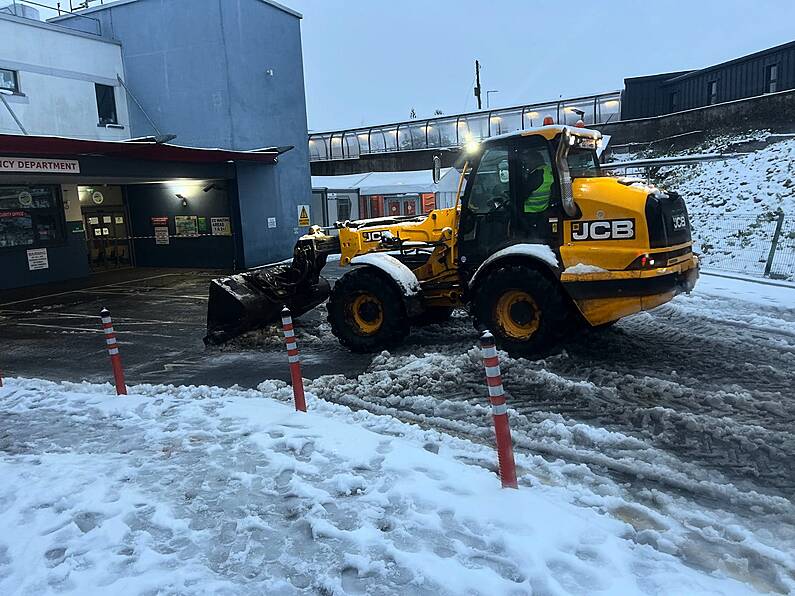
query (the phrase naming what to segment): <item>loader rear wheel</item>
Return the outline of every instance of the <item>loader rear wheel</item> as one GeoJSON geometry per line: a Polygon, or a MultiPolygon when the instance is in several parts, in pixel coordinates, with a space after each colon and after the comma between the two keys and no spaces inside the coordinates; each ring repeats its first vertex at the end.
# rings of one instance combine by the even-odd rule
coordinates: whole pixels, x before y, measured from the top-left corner
{"type": "Polygon", "coordinates": [[[473,309],[476,327],[480,330],[488,329],[493,333],[497,345],[514,356],[541,356],[551,348],[564,330],[567,313],[567,307],[558,285],[537,270],[523,266],[511,265],[499,268],[489,274],[478,286],[473,309]]]}
{"type": "Polygon", "coordinates": [[[328,304],[328,318],[332,332],[344,346],[355,352],[365,353],[378,351],[400,344],[408,333],[409,327],[402,297],[393,281],[368,267],[357,267],[346,274],[336,282],[332,290],[328,304]]]}

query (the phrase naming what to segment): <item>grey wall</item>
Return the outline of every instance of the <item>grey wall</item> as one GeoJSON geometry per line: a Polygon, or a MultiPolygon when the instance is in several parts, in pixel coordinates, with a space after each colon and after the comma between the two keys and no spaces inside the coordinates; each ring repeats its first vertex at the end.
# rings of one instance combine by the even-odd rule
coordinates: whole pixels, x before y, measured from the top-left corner
{"type": "Polygon", "coordinates": [[[315,161],[311,162],[312,175],[341,175],[371,172],[396,171],[429,170],[433,168],[433,156],[441,157],[442,167],[462,167],[463,163],[460,158],[460,151],[456,149],[427,149],[421,150],[400,152],[367,154],[355,159],[342,159],[315,161]]]}
{"type": "Polygon", "coordinates": [[[62,281],[70,279],[89,276],[86,242],[82,222],[66,222],[65,231],[66,236],[63,244],[47,247],[49,268],[33,271],[28,270],[27,252],[25,247],[4,250],[0,252],[0,290],[62,281]]]}
{"type": "MultiPolygon", "coordinates": [[[[102,33],[121,41],[127,84],[163,133],[177,133],[176,144],[240,149],[293,145],[294,149],[279,157],[278,173],[263,171],[251,176],[241,190],[240,197],[245,243],[250,242],[246,266],[261,264],[265,254],[283,258],[291,254],[295,234],[290,234],[290,242],[271,246],[265,245],[285,230],[265,234],[266,219],[245,220],[263,211],[261,204],[247,205],[248,200],[260,200],[264,195],[274,209],[295,212],[298,204],[312,202],[307,139],[307,128],[300,29],[300,21],[296,16],[260,0],[140,0],[97,8],[89,15],[102,21],[102,33]],[[251,186],[254,180],[267,181],[268,187],[260,189],[251,186]]],[[[132,136],[150,135],[154,131],[141,112],[130,104],[132,136]]]]}
{"type": "MultiPolygon", "coordinates": [[[[277,200],[277,191],[282,173],[282,167],[265,166],[260,164],[240,162],[236,164],[237,169],[238,205],[243,241],[243,265],[248,268],[284,259],[291,256],[296,239],[302,233],[306,232],[307,228],[297,228],[297,204],[277,200]],[[268,217],[276,217],[277,228],[267,228],[268,217]]],[[[304,203],[311,204],[311,193],[304,203]]]]}
{"type": "Polygon", "coordinates": [[[775,132],[791,132],[795,126],[795,90],[779,93],[762,95],[757,97],[709,106],[661,116],[623,121],[592,127],[607,135],[611,135],[610,147],[628,143],[642,143],[663,141],[672,137],[703,130],[711,134],[722,132],[743,132],[751,130],[769,129],[775,132]]]}
{"type": "MultiPolygon", "coordinates": [[[[183,206],[174,194],[174,190],[167,185],[153,184],[129,185],[126,189],[131,235],[139,238],[134,240],[135,265],[142,266],[220,268],[232,269],[235,262],[234,236],[203,236],[195,238],[175,237],[175,215],[184,215],[206,217],[209,225],[211,217],[230,217],[231,212],[226,189],[203,192],[199,185],[192,185],[187,193],[188,207],[183,206]],[[169,216],[169,245],[158,245],[153,238],[141,238],[155,234],[150,217],[169,216]]],[[[226,187],[227,182],[219,182],[219,186],[226,187]]],[[[232,228],[234,234],[237,230],[233,223],[232,228]]]]}

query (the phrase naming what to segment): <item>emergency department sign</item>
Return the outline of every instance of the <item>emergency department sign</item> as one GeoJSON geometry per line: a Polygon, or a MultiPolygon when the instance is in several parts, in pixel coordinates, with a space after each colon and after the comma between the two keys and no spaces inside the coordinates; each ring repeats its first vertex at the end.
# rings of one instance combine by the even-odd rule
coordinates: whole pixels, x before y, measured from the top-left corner
{"type": "Polygon", "coordinates": [[[0,172],[27,172],[50,173],[80,174],[80,169],[79,161],[75,160],[57,159],[50,159],[19,157],[0,157],[0,172]]]}

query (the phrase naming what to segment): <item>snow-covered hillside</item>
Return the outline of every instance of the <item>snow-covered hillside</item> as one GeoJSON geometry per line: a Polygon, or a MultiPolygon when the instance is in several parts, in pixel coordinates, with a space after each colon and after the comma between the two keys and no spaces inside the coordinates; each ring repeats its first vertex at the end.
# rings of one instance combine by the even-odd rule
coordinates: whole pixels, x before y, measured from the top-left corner
{"type": "Polygon", "coordinates": [[[716,268],[758,274],[762,273],[768,256],[779,209],[785,214],[785,222],[773,271],[781,277],[792,277],[795,273],[795,159],[795,137],[775,137],[764,131],[747,134],[715,137],[680,152],[663,152],[651,149],[613,157],[618,160],[668,157],[694,154],[748,152],[743,157],[694,165],[661,168],[652,178],[657,185],[678,192],[686,198],[698,251],[703,255],[705,264],[716,268]]]}

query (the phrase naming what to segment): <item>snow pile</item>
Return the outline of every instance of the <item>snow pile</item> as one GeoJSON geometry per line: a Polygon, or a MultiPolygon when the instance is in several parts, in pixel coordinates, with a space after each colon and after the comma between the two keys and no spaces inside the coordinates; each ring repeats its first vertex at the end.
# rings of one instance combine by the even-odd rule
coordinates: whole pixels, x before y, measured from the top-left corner
{"type": "Polygon", "coordinates": [[[580,263],[577,263],[576,265],[568,267],[564,270],[564,274],[572,274],[579,275],[583,274],[600,273],[606,273],[607,270],[597,266],[580,263]]]}
{"type": "MultiPolygon", "coordinates": [[[[404,424],[392,418],[356,412],[309,397],[310,414],[300,414],[270,397],[286,401],[291,391],[279,382],[265,382],[256,390],[140,385],[125,398],[112,397],[110,386],[10,379],[0,393],[5,419],[0,445],[0,593],[91,593],[292,594],[299,590],[325,594],[363,593],[394,594],[621,593],[687,594],[752,592],[742,558],[743,549],[756,550],[756,540],[742,525],[717,526],[708,518],[684,530],[662,512],[675,506],[671,499],[651,490],[645,505],[621,500],[619,487],[607,481],[588,483],[582,467],[518,453],[521,489],[501,490],[493,471],[495,455],[489,446],[404,424]],[[679,544],[684,531],[707,538],[717,532],[735,545],[719,562],[696,550],[684,554],[679,544]]],[[[792,566],[791,554],[777,553],[779,565],[792,566]]],[[[580,432],[609,439],[610,433],[583,428],[580,432]]],[[[774,589],[794,587],[785,576],[774,589]]]]}
{"type": "Polygon", "coordinates": [[[747,134],[714,137],[686,151],[662,154],[658,151],[652,150],[615,156],[615,160],[671,157],[704,153],[747,152],[747,145],[762,147],[740,158],[661,168],[653,180],[663,188],[679,192],[687,202],[697,249],[703,256],[705,265],[723,269],[760,275],[763,271],[770,249],[777,213],[781,209],[787,218],[773,269],[774,274],[783,277],[795,277],[795,157],[795,138],[770,136],[765,130],[747,134]]]}

